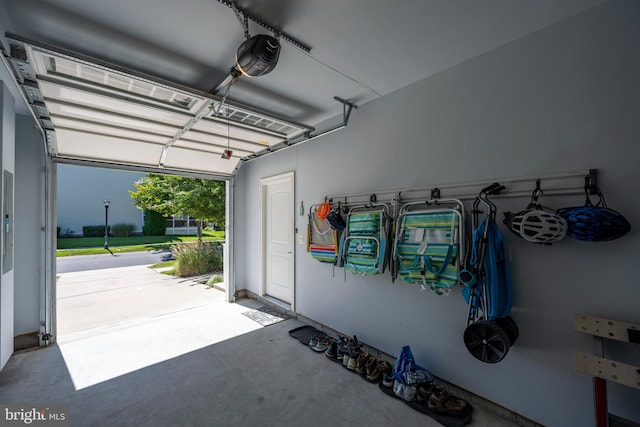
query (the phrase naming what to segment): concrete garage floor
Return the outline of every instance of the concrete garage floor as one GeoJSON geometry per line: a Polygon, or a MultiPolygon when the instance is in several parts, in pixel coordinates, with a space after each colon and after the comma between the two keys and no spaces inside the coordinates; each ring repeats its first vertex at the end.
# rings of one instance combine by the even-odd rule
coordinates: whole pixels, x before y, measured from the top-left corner
{"type": "MultiPolygon", "coordinates": [[[[438,426],[434,420],[383,394],[378,388],[289,337],[288,331],[303,324],[294,318],[264,328],[241,313],[264,304],[250,298],[231,304],[224,302],[224,293],[206,286],[161,275],[145,267],[126,268],[63,274],[58,283],[59,343],[48,348],[15,354],[0,374],[0,403],[62,405],[70,406],[69,418],[72,426],[327,426],[369,425],[438,426]]],[[[510,426],[515,425],[475,406],[472,426],[510,426]]]]}

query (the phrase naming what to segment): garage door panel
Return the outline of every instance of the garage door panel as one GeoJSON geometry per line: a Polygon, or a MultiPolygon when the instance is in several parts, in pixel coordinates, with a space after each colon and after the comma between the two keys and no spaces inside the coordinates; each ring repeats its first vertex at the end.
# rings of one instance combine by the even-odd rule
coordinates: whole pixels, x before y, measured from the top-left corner
{"type": "Polygon", "coordinates": [[[231,174],[235,168],[238,162],[238,158],[222,159],[220,154],[191,150],[174,146],[169,149],[164,165],[165,167],[175,169],[183,169],[196,171],[199,170],[213,170],[220,173],[227,174],[231,174]]]}
{"type": "MultiPolygon", "coordinates": [[[[274,144],[283,141],[285,137],[272,136],[268,134],[256,132],[236,126],[235,127],[232,122],[229,127],[229,135],[233,138],[258,142],[266,146],[274,144]]],[[[206,120],[202,120],[193,127],[194,130],[198,130],[207,133],[212,133],[227,136],[227,128],[226,123],[219,123],[208,119],[206,120]]]]}
{"type": "Polygon", "coordinates": [[[163,145],[144,142],[139,142],[107,136],[102,136],[76,131],[71,131],[63,129],[57,130],[58,138],[58,156],[62,157],[78,159],[95,160],[111,162],[120,162],[124,164],[133,164],[140,165],[157,166],[159,160],[163,149],[163,145]]]}
{"type": "MultiPolygon", "coordinates": [[[[184,148],[192,150],[199,150],[204,152],[216,154],[220,156],[223,151],[227,149],[227,144],[209,144],[197,142],[186,140],[180,140],[173,145],[174,148],[184,148]]],[[[231,148],[233,153],[234,157],[243,157],[251,154],[252,152],[243,150],[239,150],[232,146],[231,148]]]]}
{"type": "Polygon", "coordinates": [[[60,103],[50,102],[48,106],[52,116],[69,117],[90,122],[98,122],[107,125],[111,125],[129,128],[134,130],[143,131],[166,135],[169,137],[175,134],[179,129],[179,127],[173,126],[168,126],[164,124],[120,115],[105,111],[99,111],[78,106],[60,103]]]}
{"type": "Polygon", "coordinates": [[[88,122],[60,117],[53,116],[52,121],[56,129],[60,129],[74,130],[93,134],[97,133],[120,138],[137,140],[159,144],[164,144],[168,142],[170,137],[163,135],[154,134],[147,132],[99,124],[92,122],[88,122]]]}
{"type": "Polygon", "coordinates": [[[190,116],[188,115],[152,107],[142,104],[93,93],[85,90],[62,86],[48,82],[41,82],[41,88],[45,98],[53,102],[62,101],[79,106],[92,108],[102,110],[106,110],[121,114],[173,125],[178,126],[182,126],[189,120],[190,116]]]}
{"type": "Polygon", "coordinates": [[[250,154],[268,147],[268,145],[254,142],[248,142],[232,138],[228,138],[225,136],[211,134],[207,134],[200,131],[195,131],[191,130],[184,135],[183,138],[185,140],[220,146],[227,148],[228,145],[231,150],[241,150],[246,153],[250,154]]]}

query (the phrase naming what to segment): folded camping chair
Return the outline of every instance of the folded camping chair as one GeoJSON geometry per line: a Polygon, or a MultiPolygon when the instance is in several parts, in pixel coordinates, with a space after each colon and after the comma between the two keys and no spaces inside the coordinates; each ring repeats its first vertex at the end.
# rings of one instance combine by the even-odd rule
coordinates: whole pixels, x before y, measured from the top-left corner
{"type": "Polygon", "coordinates": [[[512,293],[508,262],[505,254],[503,236],[495,221],[497,208],[488,196],[498,195],[506,187],[498,183],[493,183],[480,191],[473,204],[473,238],[470,250],[466,257],[466,268],[461,271],[461,282],[465,287],[462,294],[469,305],[467,320],[467,326],[463,335],[466,348],[476,358],[486,363],[496,363],[502,360],[519,337],[519,330],[515,321],[509,316],[512,304],[512,293]]]}
{"type": "Polygon", "coordinates": [[[321,262],[335,264],[337,259],[338,240],[337,231],[331,228],[329,222],[326,218],[320,219],[317,214],[317,210],[320,205],[312,205],[309,210],[309,220],[307,230],[307,251],[315,259],[321,262]]]}
{"type": "Polygon", "coordinates": [[[479,310],[483,311],[484,320],[493,320],[509,316],[512,306],[512,288],[508,263],[504,247],[504,238],[497,225],[491,217],[486,217],[474,230],[471,262],[482,263],[481,271],[483,271],[484,286],[479,286],[475,289],[479,296],[472,301],[469,296],[469,287],[462,293],[468,303],[475,304],[469,309],[474,314],[479,310]],[[478,247],[481,239],[486,247],[482,252],[483,258],[479,260],[478,247]]]}
{"type": "Polygon", "coordinates": [[[355,274],[372,275],[383,273],[387,265],[388,242],[390,223],[388,206],[384,204],[374,204],[358,206],[351,208],[348,214],[346,227],[340,242],[339,257],[345,269],[355,274]]]}
{"type": "Polygon", "coordinates": [[[401,207],[396,224],[396,232],[392,256],[395,274],[408,283],[417,284],[424,289],[432,289],[438,294],[449,294],[450,290],[458,284],[460,267],[460,254],[464,252],[464,207],[460,201],[453,199],[448,199],[429,202],[414,202],[405,204],[401,207]],[[425,205],[435,207],[425,209],[425,205]]]}

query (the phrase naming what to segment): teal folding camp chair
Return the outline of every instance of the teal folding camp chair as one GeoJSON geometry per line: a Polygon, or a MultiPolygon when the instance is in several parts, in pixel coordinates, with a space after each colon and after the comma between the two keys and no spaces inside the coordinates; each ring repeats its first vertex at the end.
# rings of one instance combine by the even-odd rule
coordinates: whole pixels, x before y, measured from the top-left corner
{"type": "Polygon", "coordinates": [[[389,216],[389,207],[385,204],[374,204],[353,207],[349,211],[345,230],[340,243],[339,257],[345,269],[353,274],[372,275],[383,273],[387,265],[388,251],[388,241],[391,224],[389,216]]]}
{"type": "Polygon", "coordinates": [[[392,260],[394,264],[392,280],[398,277],[408,283],[420,285],[422,289],[432,289],[438,294],[447,294],[459,283],[460,259],[460,254],[464,252],[464,207],[460,201],[455,199],[445,199],[425,202],[418,202],[406,203],[401,207],[396,224],[396,232],[392,255],[392,260]]]}

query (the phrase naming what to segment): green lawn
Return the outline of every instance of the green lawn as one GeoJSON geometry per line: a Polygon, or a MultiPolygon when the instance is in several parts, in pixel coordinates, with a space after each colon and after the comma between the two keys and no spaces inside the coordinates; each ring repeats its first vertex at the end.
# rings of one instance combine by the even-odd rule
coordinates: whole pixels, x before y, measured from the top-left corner
{"type": "MultiPolygon", "coordinates": [[[[115,253],[155,250],[169,247],[172,243],[185,242],[193,242],[197,241],[197,236],[169,235],[163,236],[141,236],[119,237],[109,237],[108,241],[110,250],[115,253]]],[[[100,254],[108,252],[104,249],[104,237],[73,237],[69,238],[57,238],[57,257],[76,255],[100,254]]],[[[203,233],[203,241],[224,241],[225,231],[207,231],[203,233]]]]}

